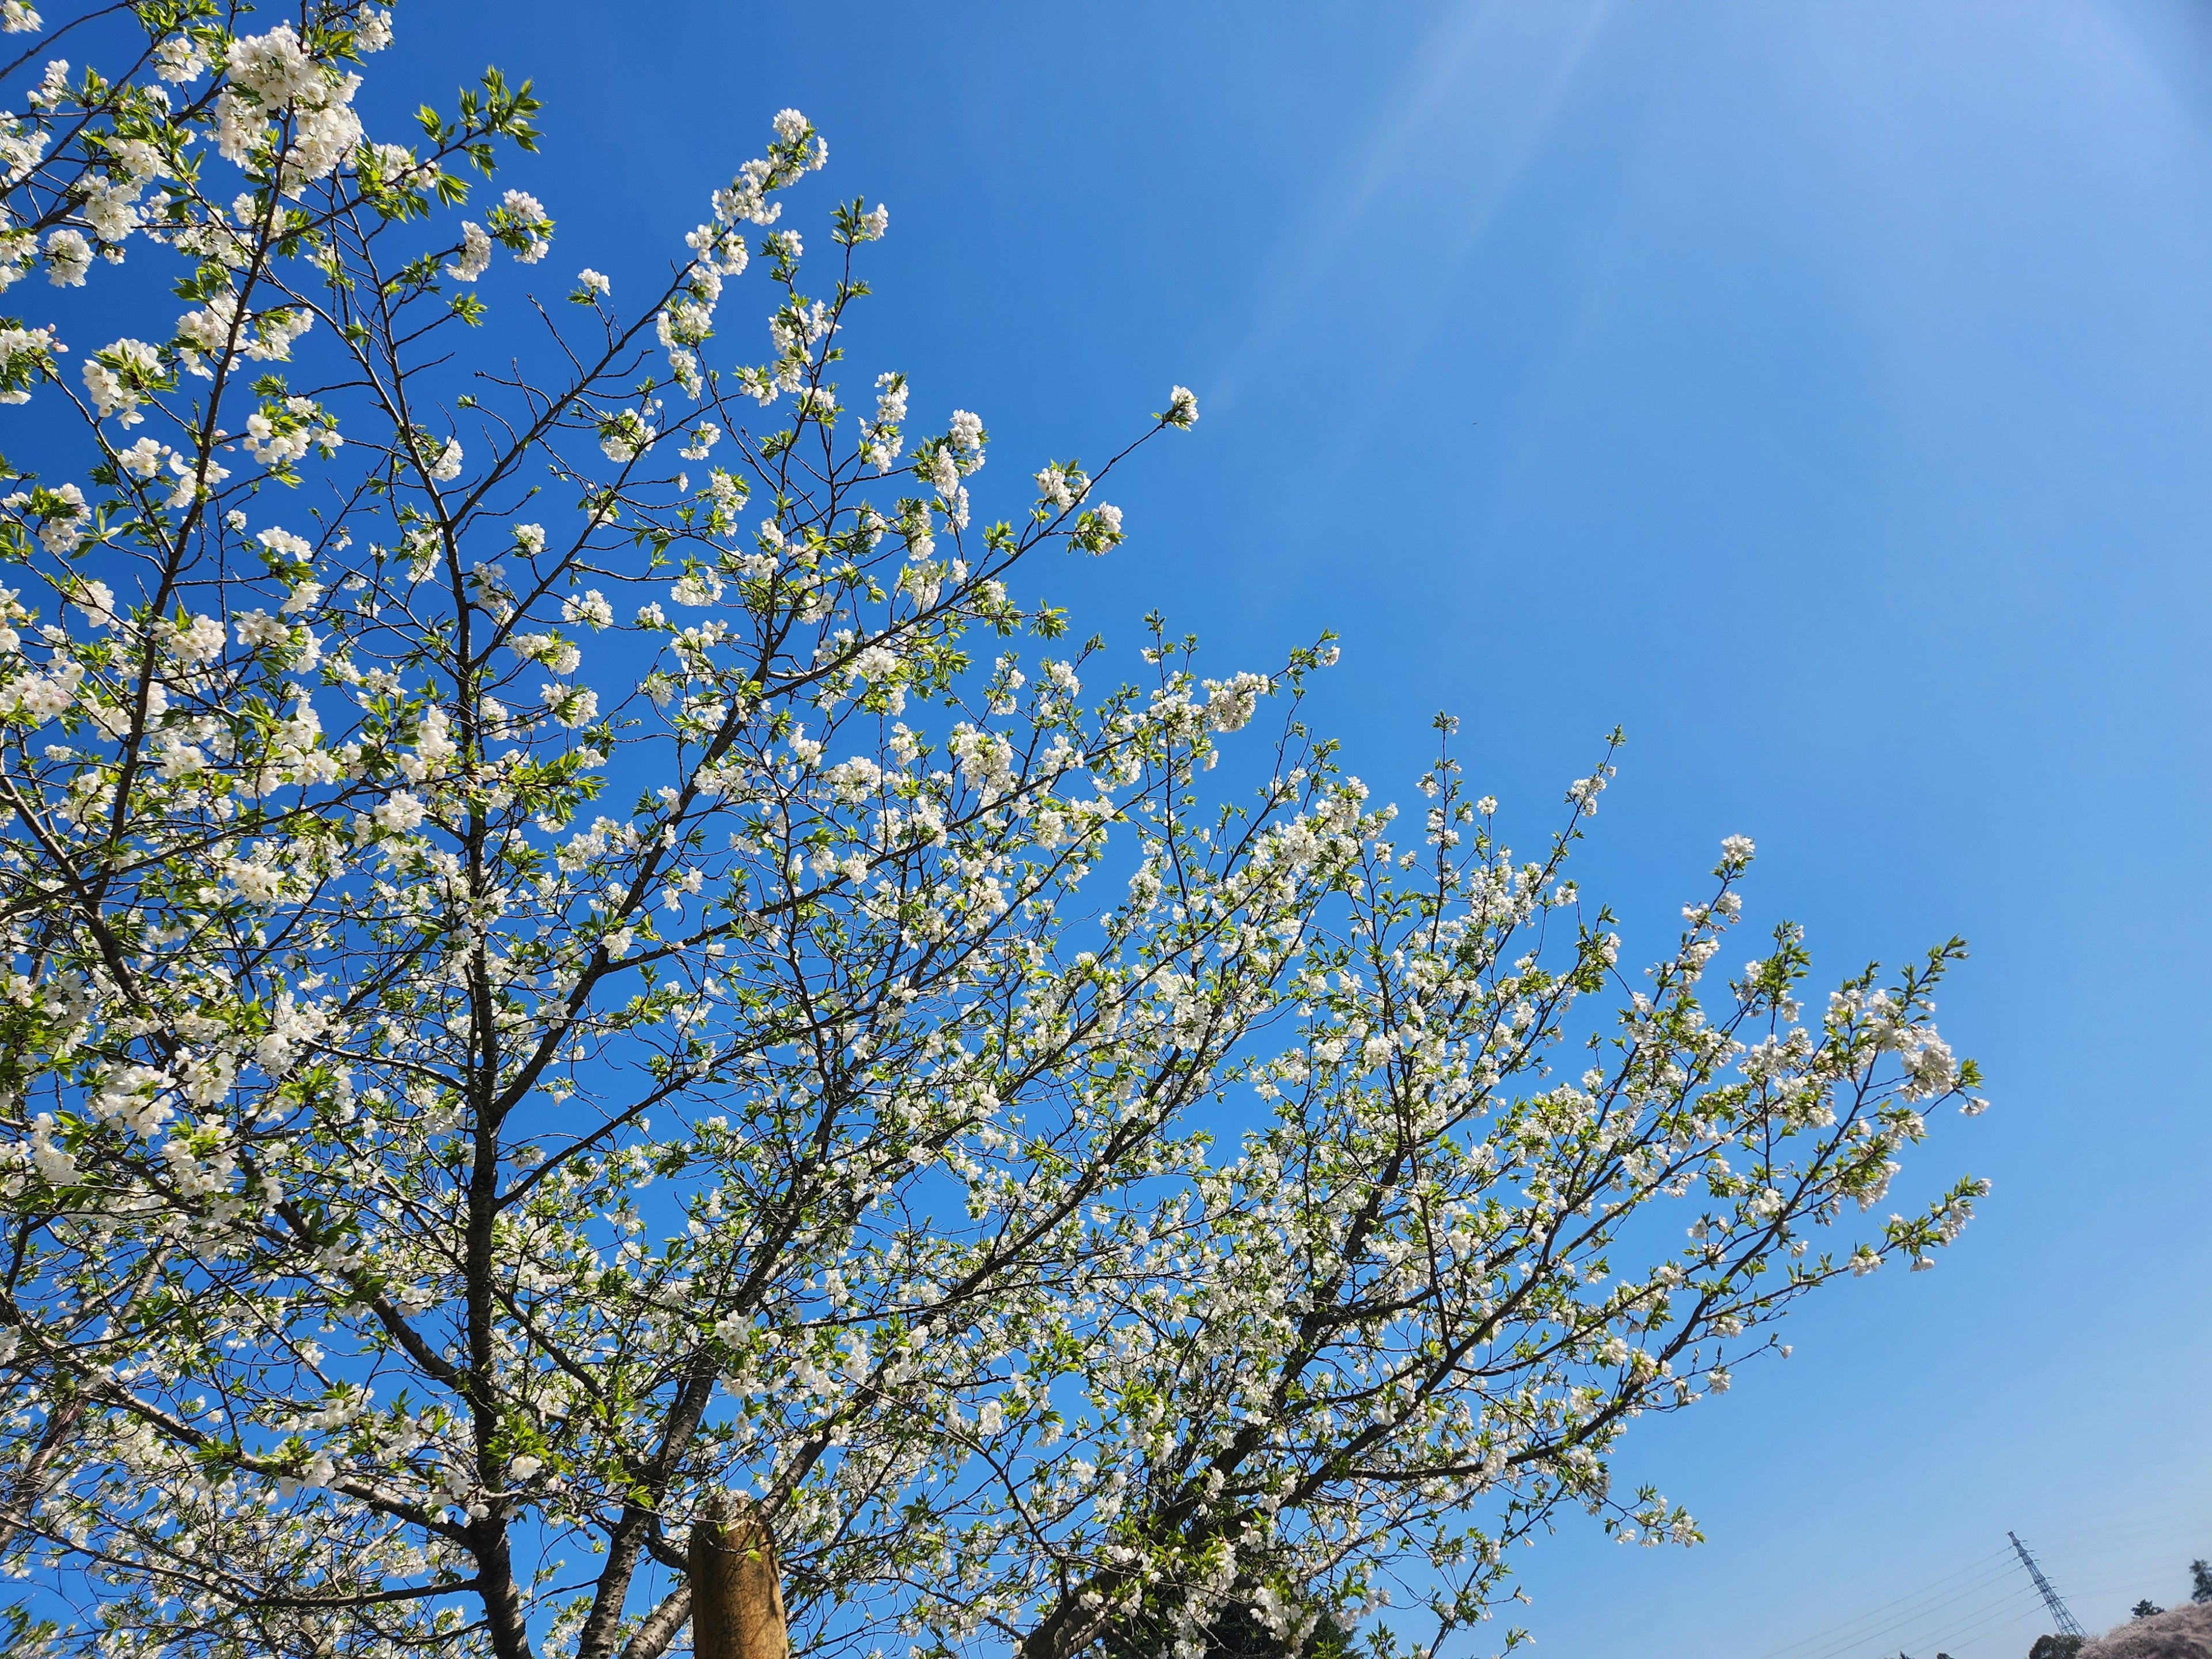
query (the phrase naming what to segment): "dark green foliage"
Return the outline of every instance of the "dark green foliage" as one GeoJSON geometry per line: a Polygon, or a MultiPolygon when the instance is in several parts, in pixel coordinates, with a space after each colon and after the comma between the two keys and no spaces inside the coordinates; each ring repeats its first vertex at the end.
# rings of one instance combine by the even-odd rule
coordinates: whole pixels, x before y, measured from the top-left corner
{"type": "MultiPolygon", "coordinates": [[[[1322,1613],[1303,1644],[1293,1651],[1261,1621],[1247,1601],[1232,1601],[1206,1628],[1206,1659],[1352,1659],[1355,1651],[1352,1634],[1330,1616],[1322,1613]]],[[[1168,1620],[1157,1617],[1132,1619],[1116,1625],[1103,1639],[1105,1659],[1156,1659],[1172,1646],[1174,1638],[1168,1620]]]]}
{"type": "Polygon", "coordinates": [[[2201,1604],[2212,1603],[2212,1564],[2202,1559],[2196,1559],[2190,1564],[2192,1583],[2191,1601],[2201,1604]]]}
{"type": "Polygon", "coordinates": [[[2143,1597],[2130,1610],[2132,1618],[2140,1619],[2154,1616],[2166,1610],[2143,1597]]]}
{"type": "Polygon", "coordinates": [[[2075,1659],[2086,1639],[2078,1636],[2046,1634],[2039,1638],[2030,1650],[2027,1659],[2075,1659]]]}

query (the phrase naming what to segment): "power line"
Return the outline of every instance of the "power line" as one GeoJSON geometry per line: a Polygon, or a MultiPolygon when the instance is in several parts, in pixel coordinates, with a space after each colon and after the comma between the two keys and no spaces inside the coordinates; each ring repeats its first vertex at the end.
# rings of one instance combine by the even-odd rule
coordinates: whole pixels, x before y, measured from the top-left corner
{"type": "MultiPolygon", "coordinates": [[[[1837,1659],[1883,1638],[1905,1635],[1921,1645],[1942,1642],[2003,1617],[2008,1610],[2021,1620],[2044,1603],[2025,1583],[1991,1601],[1979,1599],[2014,1568],[2016,1551],[2008,1544],[1855,1617],[1766,1652],[1759,1659],[1837,1659]],[[1960,1611],[1960,1604],[1972,1601],[1979,1604],[1960,1611]]],[[[2124,1506],[2076,1514],[2074,1525],[2044,1535],[2047,1549],[2055,1541],[2073,1547],[2061,1554],[2136,1554],[2150,1535],[2163,1542],[2212,1523],[2212,1515],[2199,1498],[2174,1510],[2148,1514],[2124,1506]]],[[[2108,1587],[2100,1581],[2089,1586],[2089,1593],[2100,1594],[2108,1587]]]]}
{"type": "MultiPolygon", "coordinates": [[[[1996,1553],[1996,1565],[1932,1600],[1924,1594],[1886,1616],[1879,1613],[1866,1616],[1820,1638],[1822,1645],[1809,1653],[1798,1655],[1796,1659],[1841,1659],[1841,1656],[1863,1649],[1877,1640],[1915,1631],[1958,1602],[1985,1595],[1992,1587],[2009,1579],[2013,1567],[2003,1551],[1996,1553]]],[[[2026,1595],[2013,1580],[2014,1587],[1999,1592],[2007,1596],[2026,1595]]]]}
{"type": "MultiPolygon", "coordinates": [[[[1946,1622],[1915,1623],[1906,1634],[1914,1650],[1925,1647],[1945,1648],[1996,1626],[2007,1627],[2032,1620],[2041,1624],[2046,1613],[2043,1602],[2029,1584],[2014,1580],[2013,1589],[1993,1601],[1958,1612],[1946,1622]]],[[[2084,1583],[2078,1573],[2070,1578],[2078,1594],[2095,1597],[2127,1586],[2139,1586],[2142,1579],[2140,1568],[2130,1568],[2110,1576],[2093,1576],[2084,1583]]],[[[1940,1601],[1928,1610],[1930,1614],[1942,1612],[1946,1604],[1940,1601]]],[[[1891,1625],[1889,1640],[1896,1641],[1899,1626],[1891,1625]]],[[[1869,1632],[1859,1641],[1870,1640],[1881,1632],[1869,1632]]],[[[2009,1548],[2000,1552],[2011,1564],[2009,1548]]],[[[1967,1599],[1962,1595],[1947,1599],[1953,1602],[1967,1599]]]]}
{"type": "Polygon", "coordinates": [[[1895,1609],[1920,1601],[1958,1579],[1972,1575],[1977,1577],[1977,1583],[1956,1589],[1934,1604],[1937,1606],[1960,1594],[1970,1593],[1987,1578],[2010,1569],[1993,1570],[1991,1565],[2003,1559],[2008,1553],[2001,1548],[1915,1589],[1835,1626],[1802,1638],[1761,1656],[1759,1659],[1808,1659],[1799,1651],[1806,1648],[1824,1649],[1849,1632],[1851,1644],[1881,1633],[1879,1629],[1860,1632],[1856,1627],[1881,1620],[1895,1609]]]}
{"type": "Polygon", "coordinates": [[[1937,1642],[1955,1624],[1978,1624],[1986,1619],[2012,1613],[2014,1617],[2037,1606],[2032,1592],[2014,1580],[2008,1588],[1999,1589],[1994,1599],[1978,1601],[1963,1613],[1956,1611],[1957,1601],[1970,1599],[1963,1595],[1877,1632],[1869,1632],[1835,1653],[1861,1651],[1879,1635],[1887,1643],[1910,1638],[1916,1647],[1937,1642]],[[1952,1622],[1948,1625],[1940,1622],[1946,1618],[1952,1622]]]}
{"type": "Polygon", "coordinates": [[[2014,1533],[2008,1531],[2008,1536],[2057,1624],[2060,1634],[2086,1638],[2087,1633],[2072,1614],[2043,1573],[2027,1547],[2014,1533]]]}
{"type": "MultiPolygon", "coordinates": [[[[2017,1588],[2015,1599],[2007,1605],[1996,1605],[1984,1615],[1962,1614],[1959,1621],[1918,1637],[1918,1644],[1942,1648],[1990,1627],[2009,1614],[2015,1620],[2033,1617],[2039,1624],[2044,1609],[2039,1598],[2025,1584],[2017,1588]]],[[[2107,1579],[2094,1580],[2086,1586],[2075,1579],[2077,1594],[2097,1595],[2142,1583],[2140,1573],[2130,1572],[2107,1579]]]]}
{"type": "Polygon", "coordinates": [[[1922,1644],[1940,1649],[1998,1624],[2009,1625],[2021,1621],[2040,1623],[2041,1608],[2039,1600],[2025,1587],[2016,1587],[2013,1596],[1964,1614],[1951,1623],[1919,1637],[1922,1644]]]}

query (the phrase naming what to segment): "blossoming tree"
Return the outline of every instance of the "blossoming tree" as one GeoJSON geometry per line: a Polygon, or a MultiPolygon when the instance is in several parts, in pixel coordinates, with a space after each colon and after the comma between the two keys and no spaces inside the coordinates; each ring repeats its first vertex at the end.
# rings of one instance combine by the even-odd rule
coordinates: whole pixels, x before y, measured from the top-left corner
{"type": "MultiPolygon", "coordinates": [[[[1189,646],[1153,626],[1142,684],[1091,691],[1101,649],[1009,596],[1007,574],[1052,550],[1105,554],[1123,535],[1100,467],[1046,464],[1002,520],[970,519],[988,434],[971,413],[917,426],[897,371],[849,378],[844,347],[883,206],[835,204],[810,258],[782,199],[827,159],[823,138],[787,110],[634,306],[592,270],[484,353],[485,292],[543,270],[553,221],[519,190],[481,208],[466,177],[536,142],[533,97],[494,73],[402,141],[363,131],[357,66],[392,38],[387,14],[345,0],[246,20],[212,0],[144,0],[67,22],[96,69],[29,42],[1,129],[0,283],[52,295],[64,322],[0,324],[0,395],[11,416],[0,657],[0,1183],[9,1220],[0,1290],[0,1558],[21,1583],[13,1641],[106,1655],[659,1654],[684,1640],[690,1518],[743,1493],[778,1538],[792,1620],[808,1647],[1200,1653],[1231,1618],[1293,1649],[1408,1591],[1428,1650],[1508,1594],[1504,1548],[1580,1504],[1627,1539],[1694,1538],[1682,1510],[1610,1487],[1607,1455],[1630,1419],[1718,1393],[1797,1296],[1954,1237],[1978,1183],[1836,1243],[1830,1230],[1880,1200],[1932,1102],[1980,1104],[1929,1018],[1953,943],[1887,982],[1869,969],[1802,1016],[1803,945],[1789,928],[1716,995],[1708,982],[1752,848],[1734,839],[1648,981],[1623,976],[1610,916],[1583,906],[1562,864],[1612,767],[1579,781],[1542,855],[1516,861],[1443,743],[1407,844],[1297,716],[1327,641],[1264,673],[1200,679],[1189,646]],[[733,283],[769,313],[765,359],[738,362],[715,333],[733,283]],[[1237,732],[1254,792],[1241,799],[1208,775],[1237,732]]],[[[1180,387],[1136,443],[1197,419],[1180,387]]],[[[23,0],[3,0],[11,39],[48,29],[23,0]]]]}

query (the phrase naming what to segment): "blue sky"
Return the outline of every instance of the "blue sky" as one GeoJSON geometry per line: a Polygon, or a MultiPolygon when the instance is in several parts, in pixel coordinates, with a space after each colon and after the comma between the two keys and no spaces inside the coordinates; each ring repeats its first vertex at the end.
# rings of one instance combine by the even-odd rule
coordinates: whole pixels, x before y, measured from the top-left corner
{"type": "Polygon", "coordinates": [[[830,190],[892,206],[855,351],[914,375],[917,417],[980,410],[1006,472],[1116,447],[1178,380],[1200,392],[1202,422],[1115,483],[1133,534],[1114,559],[1030,578],[1124,646],[1156,605],[1224,665],[1264,666],[1325,626],[1344,641],[1318,714],[1380,793],[1407,794],[1437,708],[1462,714],[1469,771],[1533,843],[1612,724],[1631,738],[1582,872],[1653,951],[1726,833],[1759,839],[1752,919],[1798,918],[1833,973],[1964,933],[1976,954],[1943,1004],[1948,1034],[1986,1065],[1996,1109],[1941,1134],[1923,1170],[1990,1176],[1985,1213],[1935,1273],[1854,1284],[1796,1321],[1796,1357],[1630,1442],[1620,1468],[1691,1505],[1711,1538],[1694,1553],[1623,1551],[1571,1527],[1525,1559],[1540,1654],[1862,1659],[1894,1653],[2016,1659],[2044,1623],[2000,1548],[2017,1528],[2093,1630],[2144,1595],[2171,1603],[2212,1542],[2212,1121],[2207,1085],[2207,640],[2212,640],[2212,15],[2194,5],[1910,3],[962,5],[472,3],[413,9],[371,87],[411,105],[496,61],[546,95],[546,153],[514,172],[561,219],[554,261],[644,278],[787,103],[829,134],[832,167],[796,224],[821,228],[830,190]]]}

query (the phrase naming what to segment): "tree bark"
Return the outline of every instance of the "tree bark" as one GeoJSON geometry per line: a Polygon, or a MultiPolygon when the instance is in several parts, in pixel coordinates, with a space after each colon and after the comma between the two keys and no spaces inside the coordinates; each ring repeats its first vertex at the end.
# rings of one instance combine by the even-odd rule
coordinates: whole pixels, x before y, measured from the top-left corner
{"type": "Polygon", "coordinates": [[[754,1505],[746,1501],[709,1500],[695,1520],[689,1552],[694,1659],[788,1659],[788,1640],[773,1534],[754,1505]]]}

